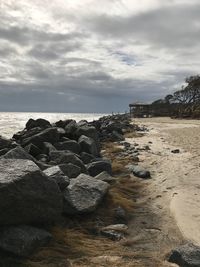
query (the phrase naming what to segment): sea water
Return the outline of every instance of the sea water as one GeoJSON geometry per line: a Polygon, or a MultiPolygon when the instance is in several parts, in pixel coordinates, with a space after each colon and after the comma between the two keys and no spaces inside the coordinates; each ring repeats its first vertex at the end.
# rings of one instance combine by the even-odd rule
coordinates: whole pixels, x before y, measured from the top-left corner
{"type": "Polygon", "coordinates": [[[13,134],[19,131],[24,129],[26,123],[30,118],[35,119],[42,118],[47,120],[51,122],[52,123],[60,120],[73,119],[77,121],[84,120],[91,121],[96,120],[103,116],[107,115],[108,114],[90,113],[40,113],[36,113],[10,112],[0,112],[0,135],[5,137],[10,138],[14,135],[13,134]]]}

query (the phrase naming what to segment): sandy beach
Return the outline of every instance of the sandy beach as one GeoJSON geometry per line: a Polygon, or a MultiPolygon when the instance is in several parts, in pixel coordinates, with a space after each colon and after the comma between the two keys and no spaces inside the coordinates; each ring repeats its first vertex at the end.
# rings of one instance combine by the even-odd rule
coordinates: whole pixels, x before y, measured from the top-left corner
{"type": "MultiPolygon", "coordinates": [[[[143,231],[146,231],[143,236],[138,236],[138,240],[147,240],[149,235],[149,245],[154,246],[154,254],[156,249],[160,248],[158,254],[162,256],[167,251],[177,245],[187,241],[191,241],[200,246],[200,231],[199,227],[200,223],[200,164],[199,160],[200,152],[200,121],[192,120],[173,120],[169,118],[146,118],[142,119],[134,119],[133,122],[147,126],[150,131],[141,138],[128,139],[132,143],[136,142],[141,146],[149,146],[151,150],[147,150],[140,155],[141,165],[146,167],[151,171],[152,179],[145,182],[144,196],[139,201],[147,203],[146,216],[147,224],[154,225],[150,227],[145,226],[143,231]],[[179,149],[181,153],[171,153],[175,149],[179,149]],[[150,209],[154,217],[150,218],[150,209]],[[152,232],[154,231],[156,233],[154,238],[152,232]]],[[[141,233],[141,229],[134,228],[134,224],[137,220],[133,223],[132,236],[141,233]]],[[[145,209],[145,204],[142,208],[145,209]]]]}

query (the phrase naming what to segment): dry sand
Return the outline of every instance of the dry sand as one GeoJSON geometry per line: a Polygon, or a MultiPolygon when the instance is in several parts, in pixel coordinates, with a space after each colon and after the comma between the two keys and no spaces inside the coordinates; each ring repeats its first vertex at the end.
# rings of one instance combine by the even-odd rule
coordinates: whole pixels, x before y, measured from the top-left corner
{"type": "MultiPolygon", "coordinates": [[[[151,227],[144,226],[143,236],[138,238],[144,242],[144,238],[148,242],[148,235],[151,240],[149,240],[149,245],[155,246],[154,253],[160,248],[160,255],[164,257],[164,251],[166,252],[175,246],[186,241],[191,241],[200,246],[200,121],[192,120],[173,120],[169,118],[145,118],[143,119],[134,119],[134,122],[147,126],[149,131],[144,137],[135,139],[129,139],[132,143],[137,142],[140,146],[149,145],[152,150],[143,152],[140,158],[142,162],[140,164],[146,166],[152,172],[152,179],[146,182],[144,197],[138,201],[146,201],[148,207],[154,217],[151,222],[150,215],[144,212],[144,222],[146,217],[146,225],[150,224],[151,227]],[[180,153],[176,154],[170,152],[174,149],[180,149],[180,153]],[[152,236],[152,231],[156,232],[156,237],[152,236]]],[[[139,223],[137,220],[133,221],[132,234],[134,237],[142,229],[136,229],[135,222],[139,223]]],[[[142,209],[145,210],[145,205],[142,209]]],[[[142,218],[138,216],[139,220],[142,218]]]]}

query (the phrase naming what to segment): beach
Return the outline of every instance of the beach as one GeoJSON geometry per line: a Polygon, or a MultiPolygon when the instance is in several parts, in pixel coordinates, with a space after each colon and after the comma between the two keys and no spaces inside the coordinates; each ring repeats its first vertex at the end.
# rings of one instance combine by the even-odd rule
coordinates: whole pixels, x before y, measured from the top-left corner
{"type": "MultiPolygon", "coordinates": [[[[137,142],[141,147],[148,145],[150,149],[143,152],[140,158],[141,164],[151,171],[152,177],[149,181],[145,182],[145,186],[143,191],[143,195],[139,201],[145,203],[142,206],[145,215],[143,219],[146,221],[142,231],[140,226],[137,230],[133,224],[133,236],[138,235],[136,241],[140,243],[149,242],[149,252],[153,245],[152,254],[157,254],[164,257],[164,253],[175,247],[188,241],[200,246],[200,232],[199,228],[200,218],[200,173],[199,169],[200,141],[200,121],[196,120],[173,120],[169,118],[146,118],[142,119],[134,119],[132,122],[147,126],[149,130],[144,136],[136,139],[128,139],[129,142],[137,142]],[[141,235],[142,232],[146,234],[141,235]]],[[[139,215],[137,220],[133,222],[134,224],[140,220],[141,215],[139,215]]]]}

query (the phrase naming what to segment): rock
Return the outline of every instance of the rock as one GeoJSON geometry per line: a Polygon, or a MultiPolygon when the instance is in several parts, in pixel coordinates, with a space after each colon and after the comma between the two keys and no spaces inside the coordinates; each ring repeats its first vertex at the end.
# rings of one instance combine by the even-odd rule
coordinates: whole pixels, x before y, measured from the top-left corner
{"type": "Polygon", "coordinates": [[[176,150],[172,150],[171,153],[178,154],[176,153],[180,153],[180,150],[178,149],[174,149],[176,150]]]}
{"type": "Polygon", "coordinates": [[[22,146],[26,146],[31,143],[38,147],[42,149],[43,145],[44,142],[48,142],[52,144],[58,142],[59,138],[59,134],[57,130],[57,128],[53,127],[55,128],[51,127],[53,128],[48,128],[42,131],[37,134],[22,140],[22,146]]]}
{"type": "Polygon", "coordinates": [[[30,144],[24,148],[31,156],[35,157],[42,153],[40,149],[36,146],[32,144],[30,144]]]}
{"type": "Polygon", "coordinates": [[[179,265],[181,267],[199,267],[200,265],[200,247],[192,244],[190,243],[183,245],[173,250],[172,251],[169,257],[169,262],[175,263],[179,265]]]}
{"type": "Polygon", "coordinates": [[[90,163],[87,165],[87,169],[89,174],[94,177],[101,173],[101,172],[105,171],[109,174],[112,175],[112,169],[111,164],[110,162],[101,160],[102,161],[98,161],[90,163]]]}
{"type": "Polygon", "coordinates": [[[45,142],[43,144],[43,149],[42,149],[44,154],[48,155],[51,153],[49,152],[56,151],[56,149],[51,143],[45,142]]]}
{"type": "Polygon", "coordinates": [[[76,178],[81,172],[81,168],[78,166],[71,163],[67,163],[69,164],[63,164],[59,165],[60,169],[62,170],[64,174],[68,176],[68,177],[72,179],[72,178],[76,178]]]}
{"type": "Polygon", "coordinates": [[[111,137],[113,140],[114,141],[124,141],[125,140],[124,136],[120,133],[114,130],[112,133],[111,137]]]}
{"type": "Polygon", "coordinates": [[[33,128],[27,131],[28,130],[24,130],[17,133],[13,135],[13,139],[18,140],[16,141],[20,142],[24,139],[28,138],[41,132],[43,130],[39,127],[35,127],[37,128],[33,128]]]}
{"type": "Polygon", "coordinates": [[[98,156],[99,154],[99,152],[95,142],[92,138],[82,135],[81,135],[78,141],[79,144],[81,148],[81,151],[84,152],[91,154],[94,156],[98,156]]]}
{"type": "Polygon", "coordinates": [[[77,154],[79,154],[81,149],[79,144],[74,140],[70,140],[68,141],[60,142],[53,145],[57,148],[55,149],[62,150],[68,150],[73,152],[77,154]]]}
{"type": "Polygon", "coordinates": [[[48,168],[52,167],[52,165],[42,162],[36,160],[35,162],[38,167],[42,170],[44,170],[48,168]]]}
{"type": "Polygon", "coordinates": [[[8,139],[1,136],[0,137],[0,151],[1,149],[10,148],[12,144],[12,141],[8,139]]]}
{"type": "Polygon", "coordinates": [[[75,135],[76,129],[77,131],[78,126],[76,122],[77,121],[72,120],[71,122],[67,124],[65,128],[66,136],[73,139],[75,135]]]}
{"type": "Polygon", "coordinates": [[[34,161],[35,159],[24,149],[20,146],[17,146],[16,148],[9,150],[6,154],[2,156],[2,158],[9,159],[25,159],[34,161]]]}
{"type": "Polygon", "coordinates": [[[51,127],[51,126],[50,122],[44,119],[38,118],[40,119],[33,120],[35,119],[29,119],[27,123],[26,124],[26,129],[29,130],[36,127],[39,127],[45,129],[43,128],[47,128],[51,127]]]}
{"type": "Polygon", "coordinates": [[[151,177],[150,174],[150,172],[146,170],[146,169],[141,166],[135,165],[132,166],[132,171],[135,176],[141,178],[146,178],[146,179],[151,177]]]}
{"type": "Polygon", "coordinates": [[[40,229],[30,226],[24,225],[20,225],[22,226],[17,226],[3,227],[0,231],[0,249],[11,253],[21,257],[27,257],[40,247],[43,246],[47,245],[52,238],[51,234],[44,230],[40,229]]]}
{"type": "Polygon", "coordinates": [[[87,164],[91,162],[91,161],[95,159],[96,158],[92,155],[85,152],[82,152],[81,155],[81,159],[85,165],[86,164],[87,164]]]}
{"type": "Polygon", "coordinates": [[[50,223],[56,220],[61,213],[62,207],[62,194],[54,180],[50,179],[38,168],[36,164],[29,160],[13,159],[0,159],[0,171],[1,175],[0,182],[0,225],[18,224],[35,223],[50,223]]]}
{"type": "Polygon", "coordinates": [[[94,177],[98,180],[99,180],[109,183],[116,182],[116,179],[113,177],[109,175],[111,174],[109,174],[105,171],[102,172],[96,176],[94,177]]]}
{"type": "Polygon", "coordinates": [[[93,212],[97,207],[100,203],[107,192],[109,187],[109,185],[103,181],[97,180],[89,176],[84,174],[80,174],[77,178],[70,181],[70,185],[66,189],[64,192],[64,209],[63,209],[65,214],[79,214],[93,212]]]}
{"type": "Polygon", "coordinates": [[[37,156],[36,159],[41,162],[46,163],[47,163],[49,159],[47,155],[45,154],[41,154],[37,156]]]}
{"type": "Polygon", "coordinates": [[[61,191],[62,191],[68,186],[70,182],[69,177],[66,176],[62,171],[59,166],[54,166],[49,168],[45,170],[44,171],[44,172],[47,176],[55,181],[58,185],[61,191]]]}
{"type": "Polygon", "coordinates": [[[100,152],[100,145],[99,136],[98,132],[95,127],[87,125],[84,125],[80,127],[79,126],[75,133],[76,137],[79,138],[83,135],[93,139],[96,145],[98,150],[98,155],[100,152]]]}
{"type": "Polygon", "coordinates": [[[50,153],[50,156],[51,160],[55,161],[58,165],[60,164],[64,164],[71,163],[81,168],[81,172],[87,172],[86,169],[85,165],[83,163],[74,153],[67,151],[54,151],[50,153]]]}
{"type": "Polygon", "coordinates": [[[5,149],[1,149],[0,152],[0,156],[2,156],[6,154],[10,149],[11,148],[3,148],[5,149]]]}
{"type": "Polygon", "coordinates": [[[72,119],[67,119],[69,120],[63,120],[65,121],[61,120],[55,123],[56,126],[64,129],[69,123],[73,121],[72,119]]]}

